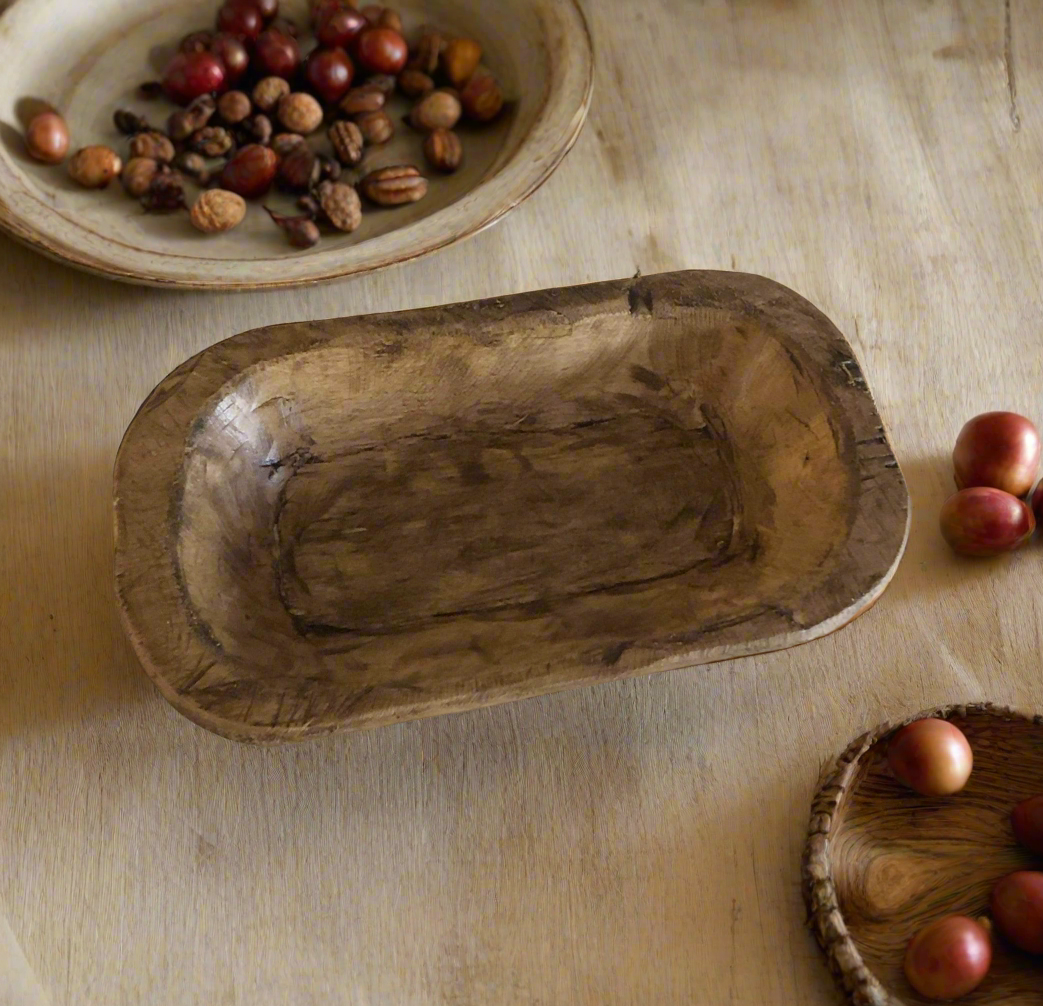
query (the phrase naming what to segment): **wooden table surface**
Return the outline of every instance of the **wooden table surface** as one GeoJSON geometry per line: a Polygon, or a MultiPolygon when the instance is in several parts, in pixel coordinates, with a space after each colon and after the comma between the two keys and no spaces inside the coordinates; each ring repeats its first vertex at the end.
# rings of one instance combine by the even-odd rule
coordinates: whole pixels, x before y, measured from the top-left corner
{"type": "Polygon", "coordinates": [[[1005,562],[956,561],[939,541],[935,511],[951,487],[947,455],[961,422],[985,408],[1013,408],[1043,421],[1040,280],[1043,275],[1043,6],[1030,0],[651,0],[637,5],[586,0],[599,58],[594,108],[577,148],[538,194],[495,228],[443,254],[361,279],[292,292],[221,296],[140,290],[80,275],[0,240],[0,584],[0,780],[0,1003],[417,1006],[836,1003],[839,999],[803,922],[798,866],[811,795],[822,765],[866,726],[945,700],[990,699],[1041,711],[1040,544],[1005,562]],[[111,466],[122,432],[151,387],[181,360],[220,338],[261,324],[402,308],[693,266],[765,273],[805,294],[835,320],[859,353],[909,484],[915,510],[908,553],[889,591],[872,611],[839,634],[786,653],[617,683],[478,712],[278,749],[245,748],[207,734],[171,711],[140,671],[117,623],[112,593],[111,466]]]}

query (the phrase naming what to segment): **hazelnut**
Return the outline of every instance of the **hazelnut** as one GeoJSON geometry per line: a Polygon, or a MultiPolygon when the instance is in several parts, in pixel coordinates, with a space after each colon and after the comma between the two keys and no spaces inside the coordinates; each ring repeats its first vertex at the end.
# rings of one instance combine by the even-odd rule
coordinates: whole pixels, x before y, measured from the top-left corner
{"type": "Polygon", "coordinates": [[[340,103],[339,108],[342,113],[349,116],[357,115],[382,109],[386,101],[386,95],[382,90],[374,86],[368,84],[350,89],[340,103]]]}
{"type": "Polygon", "coordinates": [[[446,90],[441,89],[432,92],[420,100],[413,108],[410,114],[410,124],[421,131],[432,131],[436,129],[452,129],[459,121],[462,111],[461,102],[457,97],[446,90]]]}
{"type": "Polygon", "coordinates": [[[160,165],[156,160],[145,157],[134,157],[129,160],[123,170],[121,177],[123,187],[127,194],[135,198],[140,198],[147,193],[155,177],[160,170],[160,165]]]}
{"type": "Polygon", "coordinates": [[[362,159],[363,155],[364,139],[359,126],[352,122],[338,121],[333,124],[327,133],[335,155],[341,163],[347,166],[357,165],[362,159]]]}
{"type": "Polygon", "coordinates": [[[473,121],[484,123],[495,119],[500,113],[504,104],[504,96],[499,84],[491,73],[479,72],[472,77],[461,93],[461,105],[466,116],[473,121]]]}
{"type": "Polygon", "coordinates": [[[83,187],[100,189],[106,187],[114,178],[118,177],[122,169],[122,161],[113,149],[100,145],[93,145],[82,148],[75,153],[69,162],[68,169],[71,178],[83,187]]]}
{"type": "Polygon", "coordinates": [[[441,68],[449,81],[455,88],[460,88],[469,80],[480,63],[482,52],[481,46],[476,40],[468,38],[455,38],[449,41],[441,55],[441,68]]]}
{"type": "Polygon", "coordinates": [[[426,137],[423,146],[424,155],[431,166],[442,173],[451,173],[457,170],[462,160],[462,144],[456,133],[445,129],[436,129],[426,137]]]}
{"type": "Polygon", "coordinates": [[[149,131],[134,135],[130,141],[129,150],[132,158],[150,158],[165,164],[173,160],[175,153],[174,145],[167,136],[157,131],[149,131]]]}
{"type": "Polygon", "coordinates": [[[223,121],[229,125],[235,125],[246,119],[252,112],[252,103],[248,95],[241,91],[235,90],[226,93],[219,98],[217,105],[217,111],[223,121]]]}
{"type": "Polygon", "coordinates": [[[423,97],[434,89],[434,82],[429,75],[418,69],[406,69],[398,76],[398,88],[406,97],[415,98],[423,97]]]}
{"type": "Polygon", "coordinates": [[[277,177],[280,187],[289,191],[307,191],[318,182],[321,171],[321,165],[315,152],[304,143],[290,151],[278,166],[277,177]]]}
{"type": "Polygon", "coordinates": [[[222,233],[232,229],[242,222],[246,213],[246,204],[243,198],[237,194],[223,189],[210,189],[200,194],[190,212],[190,218],[192,225],[204,233],[222,233]]]}
{"type": "Polygon", "coordinates": [[[284,97],[290,94],[290,85],[284,78],[273,76],[269,76],[259,81],[252,91],[253,102],[261,112],[268,113],[274,111],[284,97]]]}
{"type": "Polygon", "coordinates": [[[351,185],[335,181],[325,181],[319,185],[316,193],[323,215],[336,229],[348,233],[352,232],[360,226],[362,219],[361,203],[358,194],[351,185]]]}
{"type": "Polygon", "coordinates": [[[68,151],[70,140],[68,128],[62,116],[53,110],[38,113],[31,118],[26,131],[26,148],[30,156],[41,163],[57,164],[63,161],[68,151]]]}
{"type": "Polygon", "coordinates": [[[283,126],[289,131],[307,135],[319,128],[323,120],[323,108],[316,98],[304,92],[294,92],[283,97],[279,103],[278,110],[278,117],[283,126]]]}
{"type": "Polygon", "coordinates": [[[226,155],[234,145],[233,139],[228,130],[222,127],[209,126],[198,131],[191,136],[188,145],[191,151],[197,152],[209,157],[218,157],[226,155]]]}
{"type": "Polygon", "coordinates": [[[377,145],[387,142],[394,133],[394,126],[387,113],[381,110],[357,116],[355,121],[366,143],[377,145]]]}
{"type": "Polygon", "coordinates": [[[297,133],[279,133],[271,140],[271,146],[274,152],[280,157],[284,157],[290,153],[290,151],[301,144],[306,142],[304,137],[297,133]]]}

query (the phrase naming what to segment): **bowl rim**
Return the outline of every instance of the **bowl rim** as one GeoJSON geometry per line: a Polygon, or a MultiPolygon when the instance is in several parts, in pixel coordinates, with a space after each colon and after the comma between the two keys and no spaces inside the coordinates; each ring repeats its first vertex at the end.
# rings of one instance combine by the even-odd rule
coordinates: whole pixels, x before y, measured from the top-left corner
{"type": "MultiPolygon", "coordinates": [[[[55,261],[114,280],[168,289],[227,291],[268,290],[304,286],[367,273],[424,256],[461,242],[496,223],[543,185],[573,147],[585,123],[593,95],[594,57],[591,29],[578,0],[535,0],[545,31],[553,24],[554,35],[547,47],[549,76],[547,88],[529,129],[504,162],[459,199],[419,220],[362,242],[331,251],[329,262],[312,256],[278,258],[278,271],[260,279],[236,275],[255,260],[235,258],[192,258],[192,266],[182,274],[170,269],[179,257],[139,248],[116,247],[112,254],[89,251],[76,239],[94,233],[57,210],[36,187],[27,183],[7,156],[0,156],[0,231],[55,261]],[[7,195],[12,192],[33,202],[32,215],[15,208],[7,195]],[[40,225],[41,219],[64,231],[59,237],[40,225]],[[567,44],[553,44],[554,39],[565,39],[567,44]],[[357,253],[370,244],[369,254],[357,253]]],[[[9,30],[36,5],[24,0],[14,0],[0,15],[9,30]]]]}
{"type": "Polygon", "coordinates": [[[1029,713],[1010,706],[987,702],[967,702],[936,706],[897,720],[886,721],[858,736],[824,771],[812,802],[807,838],[801,860],[801,887],[807,911],[807,922],[826,957],[828,966],[838,984],[855,1006],[907,1006],[906,1002],[890,992],[865,963],[846,925],[837,895],[832,866],[830,839],[838,808],[851,786],[862,758],[876,744],[903,727],[923,718],[964,718],[969,714],[984,714],[1008,721],[1023,720],[1038,726],[1043,724],[1043,715],[1029,713]]]}

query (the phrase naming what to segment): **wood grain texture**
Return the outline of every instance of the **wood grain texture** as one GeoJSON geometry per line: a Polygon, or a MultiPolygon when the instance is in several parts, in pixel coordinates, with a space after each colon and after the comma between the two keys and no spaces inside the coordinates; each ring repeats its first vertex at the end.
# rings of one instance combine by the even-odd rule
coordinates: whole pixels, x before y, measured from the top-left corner
{"type": "Polygon", "coordinates": [[[175,707],[204,726],[239,740],[277,741],[483,706],[616,677],[711,662],[806,642],[846,623],[876,600],[896,568],[908,530],[907,492],[860,369],[842,335],[808,302],[768,279],[734,273],[678,272],[404,313],[271,328],[236,336],[191,359],[158,384],[128,429],[114,466],[116,589],[127,631],[148,672],[175,707]]]}
{"type": "MultiPolygon", "coordinates": [[[[910,939],[929,923],[950,914],[986,917],[992,888],[999,879],[1016,870],[1038,869],[1040,861],[1016,844],[1009,817],[1016,804],[1043,791],[1043,716],[1029,716],[996,706],[977,704],[928,710],[895,723],[883,723],[852,742],[815,796],[803,866],[803,887],[811,925],[839,982],[856,1006],[899,1006],[931,1002],[914,992],[903,975],[903,961],[910,939]],[[974,769],[966,788],[951,798],[927,798],[911,792],[896,780],[887,765],[887,743],[893,732],[914,719],[928,716],[949,719],[965,733],[974,753],[974,769]]],[[[1018,951],[998,936],[988,977],[967,1001],[983,1004],[1038,1004],[1041,1000],[1039,960],[1018,951]]]]}
{"type": "MultiPolygon", "coordinates": [[[[352,235],[331,233],[307,251],[291,248],[258,205],[252,205],[243,223],[227,235],[200,235],[185,215],[144,214],[115,184],[103,192],[82,190],[69,179],[66,169],[39,165],[26,155],[23,137],[25,109],[46,101],[61,111],[69,125],[73,149],[96,143],[111,145],[127,159],[126,142],[111,123],[114,109],[127,106],[160,125],[175,106],[139,99],[136,89],[143,80],[159,77],[179,38],[213,22],[216,0],[133,0],[96,0],[87,7],[72,0],[29,0],[11,5],[0,28],[8,56],[0,66],[0,228],[44,254],[104,276],[162,287],[237,290],[291,286],[367,272],[448,246],[492,224],[524,200],[550,176],[580,134],[591,98],[593,59],[588,28],[575,0],[518,0],[508,21],[498,15],[498,8],[475,0],[405,0],[399,7],[410,38],[427,21],[447,32],[480,39],[486,64],[498,74],[508,100],[504,113],[486,127],[459,126],[466,158],[452,177],[431,177],[428,194],[417,203],[392,209],[365,206],[362,225],[352,235]],[[48,48],[34,44],[40,37],[51,39],[48,48]],[[60,61],[51,58],[52,46],[63,53],[60,61]]],[[[356,177],[383,166],[412,163],[429,174],[421,152],[421,135],[399,123],[411,106],[404,98],[394,96],[387,108],[398,126],[391,142],[367,148],[356,177]]],[[[308,0],[283,0],[281,11],[301,25],[308,25],[308,0]]],[[[271,192],[264,203],[292,214],[294,199],[271,192]]],[[[315,149],[331,152],[318,138],[310,139],[315,149]]]]}
{"type": "Polygon", "coordinates": [[[0,774],[0,905],[52,1005],[383,1006],[643,1006],[647,1004],[838,1006],[844,1003],[806,926],[799,867],[817,778],[851,739],[875,724],[948,702],[985,701],[1042,711],[1040,546],[992,563],[957,559],[936,533],[937,509],[951,489],[951,449],[963,421],[988,408],[1011,408],[1041,420],[1043,8],[1011,0],[1012,58],[1021,128],[1013,130],[1004,62],[1004,3],[901,0],[654,0],[587,3],[599,68],[588,127],[552,179],[497,227],[417,263],[313,289],[231,296],[144,290],[83,276],[0,238],[0,585],[0,774]],[[718,673],[679,672],[613,682],[488,709],[278,748],[235,745],[184,722],[142,674],[112,602],[112,467],[121,436],[152,387],[185,359],[228,336],[260,326],[436,305],[632,275],[688,268],[734,269],[770,276],[807,297],[835,322],[862,362],[911,494],[913,522],[906,555],[882,600],[847,629],[802,647],[731,662],[718,673]]]}

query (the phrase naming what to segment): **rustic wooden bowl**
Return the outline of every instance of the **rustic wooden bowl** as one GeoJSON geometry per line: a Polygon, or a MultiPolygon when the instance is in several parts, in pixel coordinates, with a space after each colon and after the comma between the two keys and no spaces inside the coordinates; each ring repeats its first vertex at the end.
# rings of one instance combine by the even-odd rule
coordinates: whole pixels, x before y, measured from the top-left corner
{"type": "MultiPolygon", "coordinates": [[[[926,710],[900,722],[883,724],[855,740],[841,756],[814,800],[803,866],[803,886],[811,926],[839,983],[857,1006],[892,1006],[931,1002],[918,995],[905,980],[902,965],[907,944],[917,931],[933,920],[954,913],[977,917],[987,914],[991,888],[1000,877],[1019,869],[1041,867],[1041,863],[1014,843],[1009,813],[1020,800],[1043,792],[1043,719],[987,703],[926,710]],[[886,743],[896,729],[924,716],[950,719],[966,734],[974,752],[974,768],[966,789],[951,798],[926,798],[911,792],[894,779],[886,764],[886,743]]],[[[960,1003],[1018,1006],[1043,1003],[1043,961],[1011,948],[997,935],[992,969],[982,985],[960,1003]]]]}
{"type": "MultiPolygon", "coordinates": [[[[147,215],[114,184],[103,192],[79,190],[64,169],[35,164],[24,152],[22,129],[27,112],[43,99],[66,114],[75,147],[105,142],[125,154],[126,144],[113,128],[112,113],[119,106],[133,107],[162,124],[173,105],[138,100],[136,85],[158,76],[169,53],[187,31],[212,26],[220,0],[90,0],[19,0],[1,16],[5,58],[0,63],[0,228],[46,254],[93,272],[134,282],[183,288],[237,289],[288,286],[360,273],[430,252],[478,232],[521,202],[550,175],[577,138],[590,103],[593,53],[585,22],[575,0],[517,0],[508,6],[479,0],[405,0],[397,4],[409,27],[430,21],[483,41],[486,63],[501,77],[511,105],[498,121],[485,128],[462,128],[466,162],[453,177],[433,177],[428,196],[417,204],[393,209],[367,208],[362,227],[352,235],[330,235],[307,252],[291,248],[258,205],[238,229],[224,236],[204,236],[193,230],[186,215],[147,215]]],[[[369,152],[367,167],[414,162],[427,174],[419,135],[400,122],[394,140],[369,152]]],[[[283,0],[283,9],[302,25],[307,24],[307,0],[283,0]]],[[[409,103],[397,97],[391,107],[395,119],[406,111],[409,103]]],[[[273,204],[287,210],[293,201],[274,197],[273,204]]]]}
{"type": "Polygon", "coordinates": [[[850,346],[828,320],[806,301],[772,281],[736,273],[684,272],[388,315],[282,326],[246,333],[211,347],[176,370],[150,395],[126,434],[115,467],[116,583],[124,624],[146,669],[173,705],[200,724],[238,739],[281,740],[475,707],[585,683],[714,661],[801,643],[840,627],[872,603],[892,576],[906,537],[909,498],[850,346]]]}

